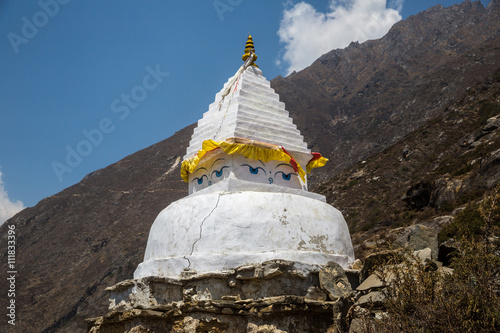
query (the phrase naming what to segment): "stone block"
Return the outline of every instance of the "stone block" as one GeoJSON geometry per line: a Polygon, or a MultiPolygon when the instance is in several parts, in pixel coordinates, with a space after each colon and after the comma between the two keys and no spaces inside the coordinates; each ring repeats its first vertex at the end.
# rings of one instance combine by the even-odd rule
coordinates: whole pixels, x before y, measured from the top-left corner
{"type": "Polygon", "coordinates": [[[373,291],[369,293],[360,297],[356,303],[356,305],[363,307],[370,307],[374,306],[377,307],[382,306],[385,299],[385,298],[384,294],[380,291],[373,291]]]}
{"type": "Polygon", "coordinates": [[[427,260],[432,260],[432,251],[430,248],[426,248],[416,251],[414,251],[414,255],[415,257],[420,259],[423,263],[424,262],[427,260]]]}
{"type": "Polygon", "coordinates": [[[376,275],[378,274],[372,274],[358,286],[356,290],[359,291],[366,291],[371,289],[380,288],[384,287],[385,285],[383,281],[376,275]]]}
{"type": "Polygon", "coordinates": [[[351,294],[352,290],[349,281],[343,268],[339,264],[332,262],[330,262],[320,270],[319,275],[319,279],[320,285],[323,290],[327,292],[331,300],[336,300],[341,297],[345,297],[351,294]]]}

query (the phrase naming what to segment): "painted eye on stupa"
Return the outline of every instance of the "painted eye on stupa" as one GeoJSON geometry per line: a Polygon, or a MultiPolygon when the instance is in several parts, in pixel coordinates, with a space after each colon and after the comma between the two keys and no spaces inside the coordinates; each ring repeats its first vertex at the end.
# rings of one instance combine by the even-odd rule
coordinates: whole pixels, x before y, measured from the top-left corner
{"type": "Polygon", "coordinates": [[[275,177],[279,174],[281,174],[282,178],[286,181],[290,181],[292,175],[297,175],[294,173],[289,173],[287,174],[281,171],[279,171],[275,173],[275,177]]]}
{"type": "Polygon", "coordinates": [[[252,174],[258,174],[260,169],[261,170],[265,173],[265,170],[263,168],[259,167],[257,167],[255,168],[247,164],[245,164],[241,166],[247,166],[249,168],[249,172],[252,174]]]}
{"type": "Polygon", "coordinates": [[[205,177],[208,181],[208,177],[206,175],[202,175],[204,176],[194,178],[193,181],[193,182],[196,181],[198,181],[196,182],[200,185],[203,184],[203,180],[205,177]]]}
{"type": "Polygon", "coordinates": [[[219,170],[218,171],[216,170],[212,172],[212,177],[215,174],[218,178],[222,176],[223,175],[223,171],[225,168],[229,168],[229,166],[224,166],[219,170]]]}

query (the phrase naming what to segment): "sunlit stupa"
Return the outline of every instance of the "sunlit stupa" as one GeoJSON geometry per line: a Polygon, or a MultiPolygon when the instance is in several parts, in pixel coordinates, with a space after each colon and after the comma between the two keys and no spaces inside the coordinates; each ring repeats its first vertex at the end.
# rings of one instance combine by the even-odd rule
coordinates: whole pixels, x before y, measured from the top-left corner
{"type": "Polygon", "coordinates": [[[253,42],[249,35],[243,58],[244,64],[227,82],[197,124],[182,163],[181,176],[189,185],[189,196],[172,203],[159,214],[151,228],[143,261],[134,272],[134,279],[123,281],[107,289],[110,293],[110,311],[106,316],[88,319],[90,333],[123,332],[298,332],[331,332],[334,326],[333,319],[342,309],[339,292],[350,289],[345,270],[354,260],[353,248],[345,220],[339,211],[326,203],[324,196],[307,191],[307,174],[314,168],[323,166],[328,159],[310,151],[278,96],[255,63],[256,58],[253,42]]]}
{"type": "Polygon", "coordinates": [[[354,260],[352,244],[346,224],[340,212],[326,203],[324,197],[307,191],[307,173],[313,168],[324,165],[327,160],[316,153],[311,153],[284,105],[256,65],[252,37],[249,36],[243,57],[244,63],[234,76],[229,79],[198,123],[182,163],[182,177],[189,185],[189,196],[171,204],[159,214],[151,229],[144,260],[135,271],[134,278],[153,276],[177,277],[184,273],[204,273],[232,269],[238,266],[264,262],[268,260],[279,259],[314,265],[323,265],[332,260],[345,267],[354,260]]]}

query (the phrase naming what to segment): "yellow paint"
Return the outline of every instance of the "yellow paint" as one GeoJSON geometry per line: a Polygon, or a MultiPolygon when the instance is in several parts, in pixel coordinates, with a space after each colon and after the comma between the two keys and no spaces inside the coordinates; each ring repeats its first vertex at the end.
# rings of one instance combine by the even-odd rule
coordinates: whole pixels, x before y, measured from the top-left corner
{"type": "MultiPolygon", "coordinates": [[[[195,155],[183,161],[181,168],[181,177],[185,182],[189,182],[189,174],[196,170],[197,165],[206,153],[215,149],[222,149],[223,152],[229,155],[234,154],[240,154],[248,158],[265,162],[273,160],[278,161],[283,161],[287,163],[295,164],[302,181],[305,181],[305,171],[286,151],[282,146],[275,145],[239,138],[231,138],[226,140],[217,142],[213,140],[205,140],[202,144],[202,149],[195,155]]],[[[311,160],[306,167],[307,173],[313,168],[324,166],[328,159],[322,157],[319,159],[311,160]]]]}
{"type": "Polygon", "coordinates": [[[249,35],[247,40],[244,52],[245,52],[243,56],[242,55],[242,60],[245,62],[247,60],[251,53],[253,53],[253,60],[251,64],[252,65],[256,67],[258,67],[255,63],[256,59],[257,61],[257,56],[255,53],[255,51],[252,37],[253,36],[249,35]]]}

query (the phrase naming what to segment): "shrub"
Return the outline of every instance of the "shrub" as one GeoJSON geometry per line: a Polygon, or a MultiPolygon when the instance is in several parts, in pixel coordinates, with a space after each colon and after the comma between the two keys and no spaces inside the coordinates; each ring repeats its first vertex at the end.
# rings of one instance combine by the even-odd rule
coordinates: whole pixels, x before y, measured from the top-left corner
{"type": "Polygon", "coordinates": [[[478,205],[469,205],[468,207],[458,214],[452,223],[445,227],[439,232],[438,237],[439,242],[441,243],[451,238],[460,238],[465,237],[469,238],[474,235],[479,235],[481,232],[481,228],[485,225],[484,220],[481,215],[478,205]]]}
{"type": "Polygon", "coordinates": [[[498,186],[493,194],[484,197],[480,204],[464,211],[456,225],[456,235],[461,235],[458,254],[453,258],[452,265],[455,271],[451,274],[443,274],[428,262],[423,263],[411,256],[401,264],[386,267],[386,276],[394,276],[385,291],[386,300],[384,304],[386,315],[375,322],[378,332],[500,332],[500,247],[498,226],[500,218],[500,192],[498,186]],[[475,225],[477,221],[482,221],[480,226],[475,225]]]}
{"type": "Polygon", "coordinates": [[[384,303],[386,315],[375,323],[378,332],[500,332],[500,275],[500,258],[489,249],[478,242],[464,241],[459,255],[454,259],[454,274],[443,274],[429,265],[418,260],[406,260],[402,264],[394,266],[387,271],[388,277],[391,273],[394,277],[384,292],[386,299],[384,303]]]}

